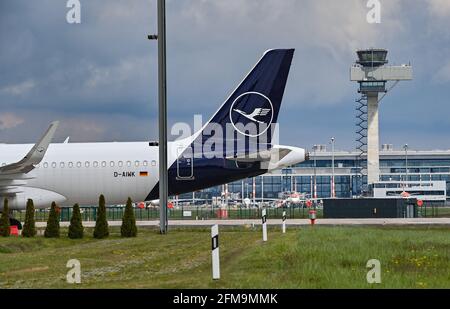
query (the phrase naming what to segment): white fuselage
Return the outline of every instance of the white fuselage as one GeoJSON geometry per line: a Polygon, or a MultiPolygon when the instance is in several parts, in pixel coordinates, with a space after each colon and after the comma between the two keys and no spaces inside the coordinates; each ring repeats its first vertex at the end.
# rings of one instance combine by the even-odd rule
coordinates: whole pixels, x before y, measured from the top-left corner
{"type": "MultiPolygon", "coordinates": [[[[123,204],[129,196],[135,201],[143,201],[158,182],[158,147],[150,147],[148,142],[132,142],[128,143],[93,143],[51,144],[41,163],[27,175],[26,185],[18,188],[26,194],[32,188],[50,191],[65,197],[56,201],[62,206],[72,206],[75,202],[84,205],[92,205],[101,193],[108,199],[108,204],[123,204]]],[[[19,160],[33,145],[4,145],[0,145],[1,164],[6,165],[19,160]]],[[[49,199],[41,196],[33,196],[34,194],[47,195],[46,191],[37,190],[32,196],[36,207],[48,207],[49,199]],[[40,199],[47,205],[40,205],[40,199]]],[[[53,199],[59,199],[53,195],[53,199]]]]}

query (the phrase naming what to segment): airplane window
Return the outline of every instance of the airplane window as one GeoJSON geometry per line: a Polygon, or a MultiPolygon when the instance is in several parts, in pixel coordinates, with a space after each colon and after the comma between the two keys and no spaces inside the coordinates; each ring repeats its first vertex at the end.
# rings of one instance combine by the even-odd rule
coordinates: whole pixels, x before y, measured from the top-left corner
{"type": "Polygon", "coordinates": [[[65,167],[65,163],[64,162],[60,162],[60,167],[63,168],[65,167]]]}
{"type": "Polygon", "coordinates": [[[148,161],[144,160],[146,161],[143,161],[143,166],[148,166],[148,161]]]}
{"type": "Polygon", "coordinates": [[[130,167],[131,167],[131,161],[127,161],[127,166],[130,167]]]}
{"type": "Polygon", "coordinates": [[[135,161],[135,166],[138,167],[139,167],[140,163],[139,161],[135,161]]]}
{"type": "Polygon", "coordinates": [[[111,167],[114,167],[115,165],[114,161],[111,161],[110,164],[111,167]]]}
{"type": "Polygon", "coordinates": [[[73,168],[73,162],[69,162],[68,165],[69,168],[73,168]]]}
{"type": "Polygon", "coordinates": [[[81,162],[77,162],[77,167],[80,168],[81,168],[82,164],[81,162]]]}
{"type": "Polygon", "coordinates": [[[94,167],[98,167],[99,165],[100,164],[96,161],[94,161],[93,165],[94,167]]]}
{"type": "Polygon", "coordinates": [[[46,161],[43,165],[44,168],[48,168],[48,164],[46,161]]]}
{"type": "Polygon", "coordinates": [[[151,165],[153,166],[157,166],[155,165],[157,164],[155,160],[152,160],[152,161],[151,165]]]}
{"type": "Polygon", "coordinates": [[[123,162],[121,161],[119,161],[118,164],[119,167],[122,167],[123,166],[123,162]]]}
{"type": "Polygon", "coordinates": [[[85,162],[85,167],[88,168],[89,168],[90,164],[90,162],[88,161],[85,162]]]}
{"type": "Polygon", "coordinates": [[[102,161],[101,165],[103,166],[101,167],[106,167],[107,164],[106,161],[102,161]]]}
{"type": "Polygon", "coordinates": [[[52,168],[56,168],[57,164],[56,162],[52,162],[52,168]]]}

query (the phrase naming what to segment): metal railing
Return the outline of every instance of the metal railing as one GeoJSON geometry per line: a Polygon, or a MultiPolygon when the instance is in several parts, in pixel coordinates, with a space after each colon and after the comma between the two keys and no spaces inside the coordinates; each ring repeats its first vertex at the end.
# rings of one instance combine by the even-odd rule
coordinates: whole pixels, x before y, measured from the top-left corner
{"type": "MultiPolygon", "coordinates": [[[[258,208],[229,207],[225,208],[199,207],[180,207],[177,209],[168,209],[168,215],[170,220],[198,220],[221,219],[253,219],[257,220],[261,219],[262,209],[258,208]]],[[[287,208],[266,208],[268,218],[275,219],[281,219],[285,210],[287,218],[294,219],[306,219],[309,215],[309,208],[291,207],[287,208]]],[[[159,219],[159,208],[146,208],[144,209],[134,208],[136,221],[156,220],[159,219]]],[[[109,221],[121,221],[124,213],[125,207],[107,207],[107,217],[109,221]]],[[[86,222],[92,221],[96,221],[97,215],[97,207],[80,207],[82,220],[86,222]]],[[[46,209],[42,209],[35,212],[35,222],[46,222],[48,218],[50,210],[46,209]]],[[[60,222],[69,222],[72,215],[72,208],[60,208],[60,222]]],[[[11,216],[23,222],[25,219],[25,211],[14,210],[11,216]]],[[[318,217],[322,217],[322,211],[318,210],[318,217]]]]}
{"type": "MultiPolygon", "coordinates": [[[[191,220],[228,219],[245,219],[260,220],[262,209],[258,208],[230,207],[224,208],[202,207],[180,207],[177,209],[168,209],[168,215],[170,220],[191,220]]],[[[286,215],[288,219],[305,219],[309,218],[309,208],[297,207],[291,207],[287,208],[266,208],[268,219],[281,219],[284,211],[286,211],[286,215]]],[[[450,217],[450,207],[446,207],[425,204],[423,207],[419,208],[419,217],[450,217]]],[[[147,208],[143,209],[135,208],[135,216],[137,221],[159,220],[159,208],[147,208]]],[[[121,221],[124,213],[125,207],[107,207],[107,217],[109,221],[121,221]]],[[[81,207],[81,212],[82,220],[86,222],[92,221],[96,221],[97,215],[97,207],[81,207]]],[[[49,212],[48,208],[41,210],[35,210],[35,222],[46,222],[48,218],[49,212]]],[[[72,208],[60,208],[60,222],[69,222],[72,214],[72,208]]],[[[23,222],[25,219],[25,211],[20,211],[14,210],[11,216],[23,222]]],[[[318,218],[323,218],[323,209],[316,209],[318,218]]]]}

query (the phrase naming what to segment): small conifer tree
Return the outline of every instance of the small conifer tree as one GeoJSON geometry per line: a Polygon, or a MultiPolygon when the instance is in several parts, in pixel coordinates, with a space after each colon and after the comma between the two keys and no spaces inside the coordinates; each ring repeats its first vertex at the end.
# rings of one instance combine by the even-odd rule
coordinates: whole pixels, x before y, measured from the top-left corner
{"type": "Polygon", "coordinates": [[[60,236],[60,232],[59,217],[57,211],[57,207],[55,202],[52,202],[51,208],[44,235],[47,238],[59,238],[60,236]]]}
{"type": "Polygon", "coordinates": [[[121,236],[124,237],[136,237],[137,235],[137,230],[135,217],[134,210],[132,206],[132,201],[130,197],[129,197],[127,201],[127,202],[124,214],[122,219],[121,232],[121,236]]]}
{"type": "Polygon", "coordinates": [[[84,228],[82,224],[82,220],[81,215],[80,208],[78,204],[73,205],[73,210],[68,233],[68,237],[72,239],[82,239],[84,234],[84,228]]]}
{"type": "Polygon", "coordinates": [[[8,200],[9,199],[5,198],[4,201],[2,213],[0,219],[0,234],[1,236],[6,237],[10,236],[10,228],[9,213],[8,200]]]}
{"type": "Polygon", "coordinates": [[[35,225],[35,211],[34,204],[32,199],[28,199],[26,207],[26,211],[25,222],[22,232],[22,236],[25,237],[34,237],[37,233],[35,225]]]}
{"type": "Polygon", "coordinates": [[[97,212],[97,216],[96,223],[93,236],[95,237],[93,238],[101,239],[105,238],[109,236],[109,231],[108,224],[106,216],[106,208],[105,197],[102,195],[100,195],[99,200],[99,206],[97,212]]]}

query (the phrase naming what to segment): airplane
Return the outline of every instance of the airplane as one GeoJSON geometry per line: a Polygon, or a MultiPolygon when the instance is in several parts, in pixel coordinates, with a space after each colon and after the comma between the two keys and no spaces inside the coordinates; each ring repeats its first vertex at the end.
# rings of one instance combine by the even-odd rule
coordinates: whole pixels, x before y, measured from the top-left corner
{"type": "Polygon", "coordinates": [[[306,200],[306,194],[302,193],[294,192],[287,192],[286,197],[284,201],[287,203],[295,205],[300,204],[306,200]]]}
{"type": "MultiPolygon", "coordinates": [[[[308,153],[302,148],[272,144],[272,137],[277,120],[295,49],[274,49],[268,50],[203,128],[188,138],[168,142],[169,190],[170,196],[197,191],[251,177],[262,175],[269,171],[303,162],[309,158],[308,153]],[[231,153],[225,146],[218,156],[213,157],[204,149],[213,135],[208,126],[225,131],[231,124],[235,128],[232,141],[234,146],[231,153]],[[257,121],[264,122],[266,126],[252,134],[241,128],[255,124],[255,118],[248,116],[257,112],[260,116],[257,121]],[[271,111],[259,113],[261,109],[271,111]],[[238,108],[242,113],[234,112],[238,108]]],[[[53,201],[60,207],[70,207],[76,204],[90,206],[98,204],[98,197],[103,194],[108,205],[123,204],[129,196],[135,201],[151,201],[159,198],[158,143],[152,142],[113,142],[91,143],[51,143],[59,122],[52,122],[43,136],[35,145],[25,144],[0,144],[0,199],[8,198],[10,210],[24,210],[28,199],[32,199],[36,209],[48,208],[53,201]]],[[[223,136],[220,141],[224,146],[230,140],[223,136]]]]}
{"type": "MultiPolygon", "coordinates": [[[[200,202],[207,203],[207,199],[199,198],[191,199],[193,198],[187,199],[183,199],[169,198],[168,203],[169,204],[173,206],[173,205],[180,204],[194,204],[200,202]]],[[[139,204],[141,209],[145,208],[146,207],[151,207],[155,208],[160,206],[160,199],[155,199],[157,200],[153,200],[145,202],[140,202],[139,204]],[[144,207],[141,206],[144,205],[144,207]]]]}
{"type": "Polygon", "coordinates": [[[397,197],[405,199],[411,199],[415,197],[413,196],[418,196],[422,194],[416,193],[412,193],[405,191],[400,192],[402,193],[394,192],[389,192],[385,195],[390,196],[397,197]]]}
{"type": "Polygon", "coordinates": [[[300,206],[309,208],[313,206],[313,205],[317,205],[322,204],[323,200],[323,198],[312,198],[310,194],[306,193],[301,193],[294,191],[292,192],[284,192],[282,198],[278,200],[277,207],[280,208],[288,207],[292,206],[296,207],[300,206]]]}

